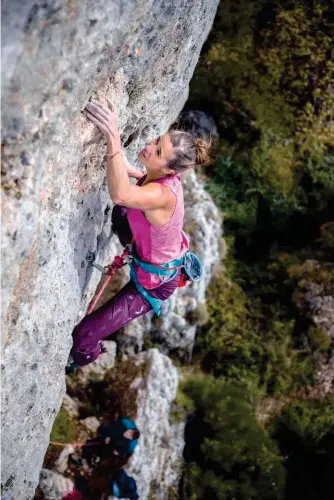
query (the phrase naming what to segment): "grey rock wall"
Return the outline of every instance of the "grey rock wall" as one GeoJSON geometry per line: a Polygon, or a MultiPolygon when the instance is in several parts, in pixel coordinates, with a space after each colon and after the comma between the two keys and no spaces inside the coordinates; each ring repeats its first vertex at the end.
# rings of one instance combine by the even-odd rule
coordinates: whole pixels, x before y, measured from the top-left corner
{"type": "MultiPolygon", "coordinates": [[[[318,353],[314,354],[317,365],[316,379],[323,394],[333,394],[334,390],[334,351],[333,347],[334,343],[334,289],[330,294],[324,290],[324,285],[310,282],[306,282],[305,285],[306,290],[304,307],[305,307],[309,316],[312,320],[316,327],[320,328],[327,333],[331,340],[330,354],[318,353]]],[[[327,273],[333,272],[333,268],[330,268],[327,273]]],[[[319,272],[321,268],[319,264],[319,272]]]]}
{"type": "Polygon", "coordinates": [[[39,484],[40,488],[43,493],[45,500],[62,500],[63,497],[74,489],[74,484],[72,480],[68,478],[66,478],[61,474],[53,470],[45,469],[43,468],[41,471],[39,484]]]}
{"type": "Polygon", "coordinates": [[[212,24],[218,0],[176,0],[169,2],[146,0],[47,0],[3,0],[2,5],[2,228],[2,469],[3,499],[26,499],[33,497],[53,421],[62,401],[65,388],[63,370],[71,344],[71,330],[83,313],[100,277],[86,268],[85,257],[88,250],[95,250],[100,261],[110,260],[118,249],[110,234],[110,202],[105,185],[104,144],[96,129],[79,113],[92,95],[113,100],[118,106],[122,136],[129,158],[133,160],[147,139],[166,130],[175,119],[186,99],[188,86],[202,45],[212,24]]]}
{"type": "Polygon", "coordinates": [[[170,425],[170,411],[172,403],[175,399],[178,385],[178,372],[171,360],[156,349],[151,349],[134,358],[135,366],[145,366],[144,375],[138,376],[133,382],[131,388],[136,390],[136,398],[137,414],[135,420],[141,432],[140,441],[127,467],[128,473],[136,479],[138,492],[141,499],[148,499],[150,491],[154,493],[154,499],[159,500],[166,500],[168,496],[168,488],[176,487],[179,481],[184,443],[184,423],[170,425]]]}

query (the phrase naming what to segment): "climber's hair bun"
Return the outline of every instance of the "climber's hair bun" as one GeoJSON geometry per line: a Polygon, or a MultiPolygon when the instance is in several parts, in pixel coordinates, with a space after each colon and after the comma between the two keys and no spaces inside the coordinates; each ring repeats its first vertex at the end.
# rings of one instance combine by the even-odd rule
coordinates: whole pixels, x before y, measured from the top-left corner
{"type": "Polygon", "coordinates": [[[210,160],[210,158],[211,140],[208,142],[200,138],[196,138],[198,139],[195,139],[196,151],[196,165],[202,165],[208,163],[210,160]]]}
{"type": "Polygon", "coordinates": [[[196,138],[190,133],[180,130],[171,130],[169,133],[174,150],[173,151],[174,154],[172,159],[168,163],[168,167],[178,173],[181,173],[192,168],[208,163],[210,160],[210,155],[211,141],[206,141],[200,138],[196,138]]]}

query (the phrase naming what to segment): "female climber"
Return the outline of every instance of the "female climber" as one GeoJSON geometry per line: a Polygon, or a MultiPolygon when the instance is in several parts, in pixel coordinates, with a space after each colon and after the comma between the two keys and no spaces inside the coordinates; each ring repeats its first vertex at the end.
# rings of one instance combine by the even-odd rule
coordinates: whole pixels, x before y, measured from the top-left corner
{"type": "Polygon", "coordinates": [[[171,131],[149,142],[139,155],[138,160],[146,169],[146,175],[130,165],[122,151],[120,136],[118,131],[116,111],[93,99],[86,107],[87,116],[99,129],[107,140],[107,181],[110,197],[115,206],[113,212],[113,228],[123,245],[134,241],[134,262],[130,281],[110,300],[101,307],[84,318],[73,330],[73,346],[71,351],[70,366],[83,366],[93,362],[103,351],[101,340],[118,330],[134,319],[143,315],[171,296],[178,286],[180,278],[180,272],[177,265],[182,257],[186,255],[189,247],[189,240],[183,231],[184,211],[184,202],[180,174],[207,161],[209,145],[204,141],[182,131],[171,131]],[[128,181],[130,176],[138,179],[136,186],[128,181]]]}

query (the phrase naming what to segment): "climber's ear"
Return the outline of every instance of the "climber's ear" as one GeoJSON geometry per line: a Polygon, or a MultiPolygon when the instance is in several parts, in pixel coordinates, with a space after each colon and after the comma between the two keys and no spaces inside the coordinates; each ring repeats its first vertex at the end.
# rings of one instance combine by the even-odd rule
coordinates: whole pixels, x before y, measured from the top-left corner
{"type": "Polygon", "coordinates": [[[162,173],[167,176],[167,175],[171,175],[170,176],[177,174],[176,173],[174,170],[167,167],[163,167],[162,169],[162,173]]]}

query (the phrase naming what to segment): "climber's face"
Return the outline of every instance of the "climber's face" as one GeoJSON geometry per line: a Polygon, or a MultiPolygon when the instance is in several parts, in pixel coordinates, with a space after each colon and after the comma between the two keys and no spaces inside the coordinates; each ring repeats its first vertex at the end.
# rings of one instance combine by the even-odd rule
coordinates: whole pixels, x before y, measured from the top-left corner
{"type": "Polygon", "coordinates": [[[167,160],[173,157],[173,145],[169,134],[165,134],[149,142],[143,150],[139,154],[138,159],[146,168],[147,172],[156,175],[171,175],[175,173],[175,172],[167,167],[167,160]]]}

